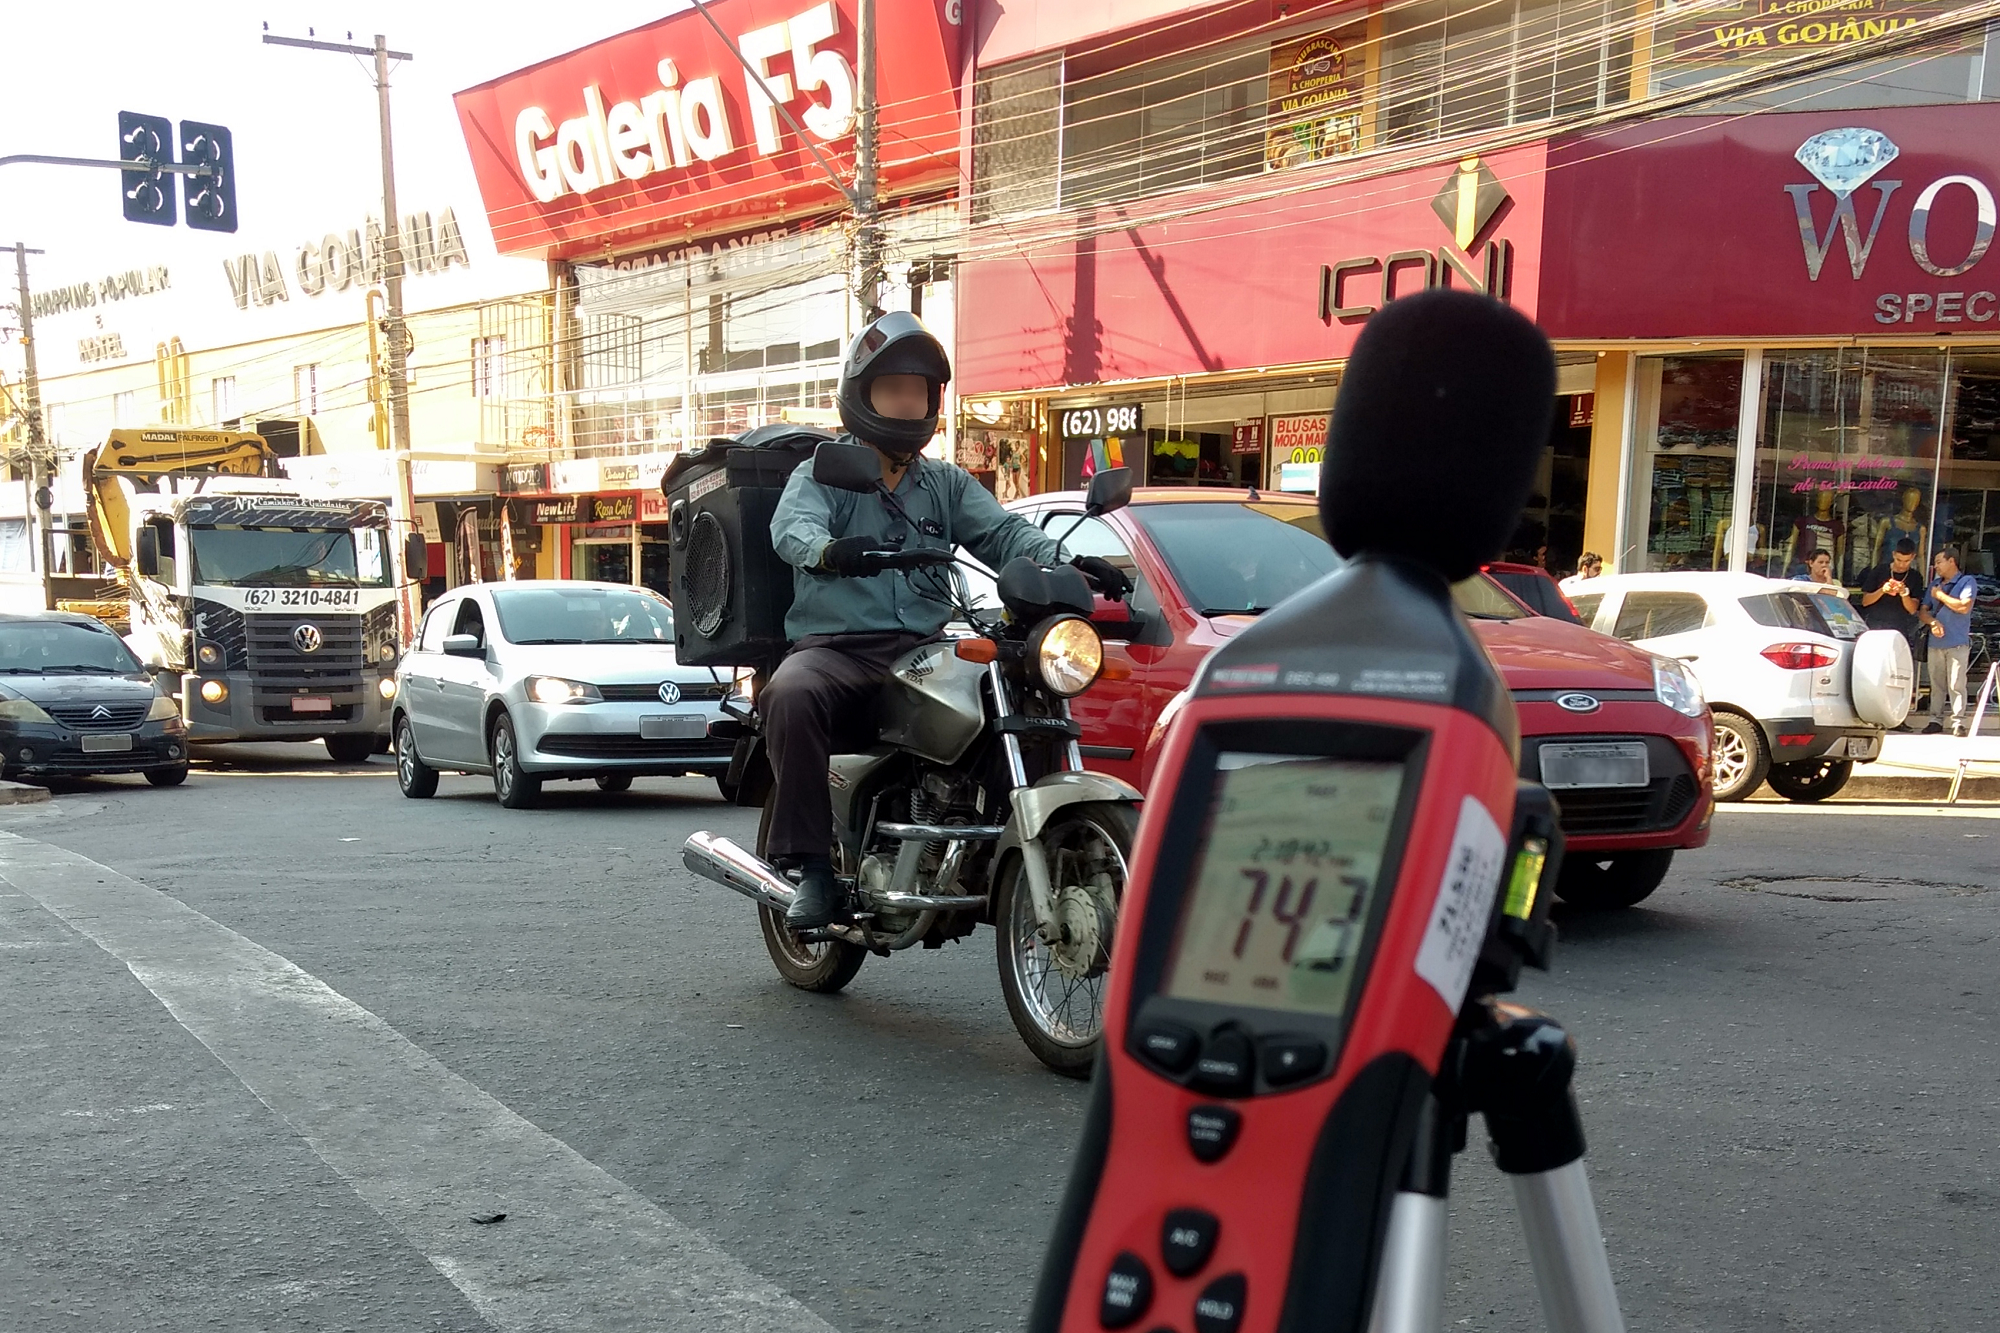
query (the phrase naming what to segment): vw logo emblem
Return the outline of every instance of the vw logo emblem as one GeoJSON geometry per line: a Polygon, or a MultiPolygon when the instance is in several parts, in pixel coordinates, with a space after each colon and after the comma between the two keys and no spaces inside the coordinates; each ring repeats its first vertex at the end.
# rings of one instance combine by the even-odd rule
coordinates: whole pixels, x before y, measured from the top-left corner
{"type": "Polygon", "coordinates": [[[680,687],[672,681],[666,681],[659,686],[658,696],[663,703],[671,705],[680,702],[682,695],[680,687]]]}
{"type": "Polygon", "coordinates": [[[1558,695],[1554,701],[1559,707],[1574,713],[1588,713],[1596,711],[1601,707],[1601,701],[1593,695],[1580,692],[1569,692],[1558,695]]]}
{"type": "Polygon", "coordinates": [[[292,639],[296,649],[301,653],[309,654],[317,651],[323,646],[323,636],[319,627],[310,623],[301,623],[293,630],[292,639]]]}
{"type": "Polygon", "coordinates": [[[100,704],[94,707],[90,714],[91,720],[107,720],[113,715],[108,706],[100,704]]]}

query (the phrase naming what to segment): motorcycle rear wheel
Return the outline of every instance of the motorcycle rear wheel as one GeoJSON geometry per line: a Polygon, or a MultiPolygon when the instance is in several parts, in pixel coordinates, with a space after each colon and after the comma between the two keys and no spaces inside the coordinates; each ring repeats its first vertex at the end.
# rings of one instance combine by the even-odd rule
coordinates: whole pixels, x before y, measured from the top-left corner
{"type": "MultiPolygon", "coordinates": [[[[780,976],[793,987],[817,993],[835,993],[846,987],[869,956],[866,949],[843,940],[829,940],[818,943],[803,943],[785,924],[782,914],[761,905],[757,911],[766,948],[780,976]]],[[[765,800],[756,844],[759,857],[765,857],[776,797],[774,792],[765,800]]],[[[836,871],[848,874],[843,850],[835,838],[836,871]]]]}
{"type": "Polygon", "coordinates": [[[1028,1049],[1052,1071],[1073,1078],[1089,1078],[1101,1045],[1112,935],[1127,880],[1138,816],[1131,807],[1109,803],[1084,803],[1061,809],[1044,829],[1041,842],[1049,857],[1051,882],[1059,898],[1058,913],[1080,930],[1055,949],[1040,938],[1024,864],[1016,857],[998,887],[993,911],[1001,987],[1008,1012],[1028,1049]],[[1093,887],[1110,892],[1110,914],[1095,910],[1085,890],[1093,887]],[[1064,947],[1072,951],[1066,959],[1058,957],[1064,947]]]}

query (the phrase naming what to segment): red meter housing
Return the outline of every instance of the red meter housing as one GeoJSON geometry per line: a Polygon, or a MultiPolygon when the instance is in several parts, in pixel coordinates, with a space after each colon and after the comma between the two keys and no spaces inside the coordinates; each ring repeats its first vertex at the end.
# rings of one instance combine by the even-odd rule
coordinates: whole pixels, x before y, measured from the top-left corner
{"type": "Polygon", "coordinates": [[[1111,965],[1104,1058],[1095,1078],[1086,1129],[1028,1325],[1036,1333],[1133,1328],[1139,1333],[1291,1333],[1365,1330],[1391,1203],[1483,945],[1514,836],[1518,736],[1511,696],[1454,606],[1443,576],[1415,560],[1365,554],[1248,628],[1210,658],[1170,732],[1145,814],[1111,965]]]}

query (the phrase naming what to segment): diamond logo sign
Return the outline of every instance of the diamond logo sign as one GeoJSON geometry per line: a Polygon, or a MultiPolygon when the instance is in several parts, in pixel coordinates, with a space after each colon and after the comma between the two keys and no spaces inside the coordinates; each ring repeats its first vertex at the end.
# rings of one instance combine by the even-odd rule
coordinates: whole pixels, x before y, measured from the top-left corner
{"type": "Polygon", "coordinates": [[[1898,157],[1899,149],[1895,143],[1878,131],[1855,127],[1847,127],[1825,131],[1808,138],[1796,151],[1795,159],[1839,199],[1845,199],[1898,157]]]}

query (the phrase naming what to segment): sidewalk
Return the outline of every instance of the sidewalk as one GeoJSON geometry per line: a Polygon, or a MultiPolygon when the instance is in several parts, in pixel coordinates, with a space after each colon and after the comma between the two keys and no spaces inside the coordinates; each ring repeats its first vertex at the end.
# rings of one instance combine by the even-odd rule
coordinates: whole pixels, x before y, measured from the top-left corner
{"type": "Polygon", "coordinates": [[[1852,777],[1839,796],[1848,799],[1943,801],[1962,757],[1982,760],[1969,766],[1959,801],[2000,801],[2000,718],[1989,712],[1977,739],[1903,732],[1890,733],[1885,739],[1880,760],[1856,765],[1852,777]]]}

